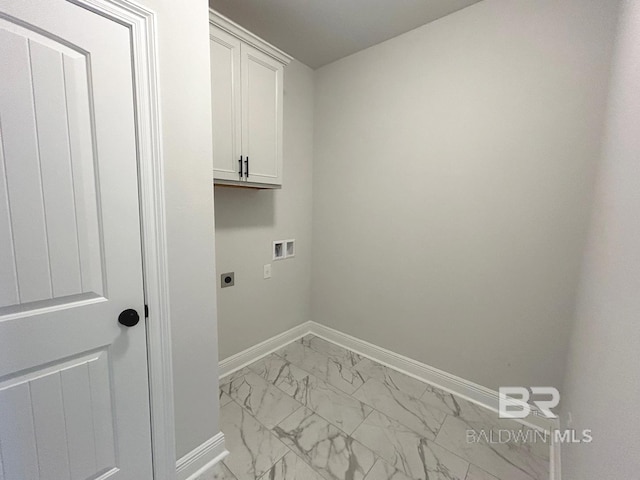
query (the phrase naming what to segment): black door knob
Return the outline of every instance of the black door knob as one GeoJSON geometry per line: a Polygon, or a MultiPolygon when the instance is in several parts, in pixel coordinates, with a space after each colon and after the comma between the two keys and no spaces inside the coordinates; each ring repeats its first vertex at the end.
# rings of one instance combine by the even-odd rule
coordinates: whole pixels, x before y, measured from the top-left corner
{"type": "Polygon", "coordinates": [[[139,316],[136,310],[132,309],[126,309],[120,313],[118,319],[119,323],[123,325],[128,327],[132,327],[138,324],[139,320],[139,316]]]}

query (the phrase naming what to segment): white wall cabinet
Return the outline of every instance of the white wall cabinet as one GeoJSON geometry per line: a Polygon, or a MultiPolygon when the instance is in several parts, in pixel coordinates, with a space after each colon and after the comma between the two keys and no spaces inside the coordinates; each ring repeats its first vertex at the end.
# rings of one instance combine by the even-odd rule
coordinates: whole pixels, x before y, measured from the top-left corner
{"type": "Polygon", "coordinates": [[[283,81],[284,68],[292,58],[216,12],[210,10],[210,46],[213,126],[212,126],[214,183],[239,186],[263,188],[276,188],[282,186],[283,158],[283,81]]]}

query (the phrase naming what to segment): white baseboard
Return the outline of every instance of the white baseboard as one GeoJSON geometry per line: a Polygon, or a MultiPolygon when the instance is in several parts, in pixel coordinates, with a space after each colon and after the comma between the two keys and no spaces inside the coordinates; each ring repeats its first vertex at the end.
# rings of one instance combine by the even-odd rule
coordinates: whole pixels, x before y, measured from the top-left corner
{"type": "Polygon", "coordinates": [[[176,480],[194,480],[212,468],[225,457],[229,453],[225,448],[224,434],[223,436],[222,431],[179,459],[176,464],[176,480]]]}
{"type": "MultiPolygon", "coordinates": [[[[465,399],[497,412],[499,411],[499,396],[498,392],[399,354],[318,323],[311,321],[310,332],[318,336],[403,373],[422,381],[433,385],[465,399]]],[[[535,415],[530,415],[527,419],[519,420],[523,424],[536,429],[549,431],[555,425],[549,419],[535,415]]]]}
{"type": "Polygon", "coordinates": [[[310,324],[313,322],[306,322],[249,348],[243,351],[219,361],[219,377],[222,378],[252,363],[257,360],[310,333],[310,324]]]}
{"type": "MultiPolygon", "coordinates": [[[[313,321],[308,321],[287,331],[239,353],[221,361],[219,365],[220,379],[254,362],[293,341],[307,334],[311,333],[410,376],[452,393],[465,399],[497,412],[499,408],[499,396],[498,392],[399,354],[378,346],[313,321]]],[[[556,422],[538,415],[531,415],[526,419],[518,421],[534,429],[550,431],[556,427],[556,422]]]]}

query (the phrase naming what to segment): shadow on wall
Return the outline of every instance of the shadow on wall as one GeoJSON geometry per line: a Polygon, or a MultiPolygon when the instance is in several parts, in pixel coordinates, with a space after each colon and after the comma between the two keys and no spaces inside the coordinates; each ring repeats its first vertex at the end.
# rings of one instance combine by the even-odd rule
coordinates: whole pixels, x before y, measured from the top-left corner
{"type": "Polygon", "coordinates": [[[275,190],[261,190],[245,188],[239,188],[220,186],[216,186],[214,190],[215,207],[215,228],[220,230],[227,229],[271,227],[275,225],[275,190]]]}

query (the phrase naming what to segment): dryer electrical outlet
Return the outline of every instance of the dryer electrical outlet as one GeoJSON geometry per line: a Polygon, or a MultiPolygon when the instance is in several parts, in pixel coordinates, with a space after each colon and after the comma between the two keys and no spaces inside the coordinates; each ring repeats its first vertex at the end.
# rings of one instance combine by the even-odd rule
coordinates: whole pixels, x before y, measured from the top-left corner
{"type": "Polygon", "coordinates": [[[234,286],[235,282],[235,277],[234,272],[228,272],[230,273],[225,273],[221,275],[221,288],[224,288],[234,286]]]}

